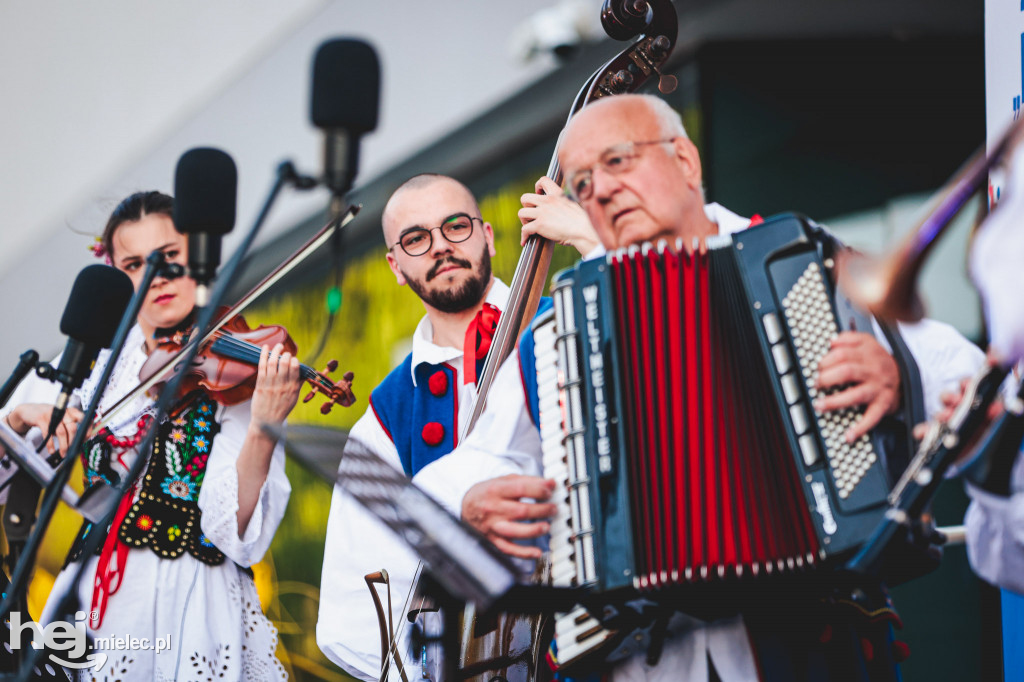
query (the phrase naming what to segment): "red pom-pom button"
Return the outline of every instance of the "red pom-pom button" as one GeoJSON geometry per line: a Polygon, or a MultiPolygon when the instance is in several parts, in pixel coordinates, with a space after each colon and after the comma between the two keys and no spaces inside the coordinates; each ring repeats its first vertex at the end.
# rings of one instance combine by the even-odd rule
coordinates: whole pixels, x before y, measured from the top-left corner
{"type": "Polygon", "coordinates": [[[866,638],[861,638],[861,643],[862,649],[864,656],[865,661],[869,663],[873,661],[874,657],[874,648],[871,642],[866,638]]]}
{"type": "Polygon", "coordinates": [[[832,626],[830,624],[826,624],[818,638],[820,643],[827,643],[831,641],[833,634],[832,626]]]}
{"type": "Polygon", "coordinates": [[[444,371],[440,370],[431,375],[428,381],[428,388],[432,395],[440,397],[446,393],[448,386],[448,376],[444,371]]]}
{"type": "Polygon", "coordinates": [[[423,441],[430,446],[435,446],[441,443],[441,442],[444,437],[444,426],[437,422],[428,422],[423,428],[421,434],[423,441]]]}
{"type": "Polygon", "coordinates": [[[892,644],[893,657],[897,663],[901,663],[907,660],[910,656],[910,649],[907,643],[896,639],[892,644]]]}

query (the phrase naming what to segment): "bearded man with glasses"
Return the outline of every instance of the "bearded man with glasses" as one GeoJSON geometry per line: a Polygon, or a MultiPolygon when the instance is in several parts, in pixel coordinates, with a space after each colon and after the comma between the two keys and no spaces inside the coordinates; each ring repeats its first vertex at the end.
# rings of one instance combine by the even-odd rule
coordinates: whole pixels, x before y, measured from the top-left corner
{"type": "MultiPolygon", "coordinates": [[[[509,287],[492,276],[491,259],[495,252],[492,226],[481,218],[475,197],[461,182],[445,176],[424,173],[407,180],[392,194],[381,216],[387,261],[399,285],[407,285],[421,299],[426,313],[414,331],[411,353],[371,392],[368,409],[350,431],[350,441],[358,440],[411,477],[427,464],[447,454],[456,446],[458,424],[467,419],[476,396],[476,378],[499,316],[508,299],[509,287]]],[[[395,624],[405,617],[400,612],[418,561],[390,531],[336,485],[327,529],[317,639],[323,652],[346,671],[362,679],[377,679],[381,671],[380,640],[377,615],[363,576],[385,567],[389,576],[395,624]]],[[[405,647],[398,649],[405,663],[405,647]]]]}
{"type": "MultiPolygon", "coordinates": [[[[491,274],[491,258],[495,255],[493,227],[481,217],[479,206],[469,189],[453,178],[433,173],[414,176],[396,189],[383,209],[382,221],[387,261],[399,285],[408,287],[421,299],[426,313],[415,330],[410,354],[371,392],[368,409],[351,430],[348,440],[362,443],[409,476],[414,476],[425,466],[449,454],[457,445],[459,425],[468,419],[476,399],[476,383],[501,311],[506,305],[510,289],[491,274]]],[[[402,541],[336,485],[328,522],[317,633],[317,644],[329,658],[358,679],[377,680],[382,667],[378,619],[364,577],[383,568],[387,570],[395,626],[406,618],[401,611],[418,562],[402,541]]],[[[561,204],[533,209],[530,220],[538,219],[532,230],[549,223],[552,208],[572,203],[560,198],[561,204]]],[[[407,639],[396,647],[407,671],[416,669],[419,652],[410,652],[407,639]]],[[[590,232],[585,215],[573,205],[578,232],[590,232]]]]}
{"type": "MultiPolygon", "coordinates": [[[[899,620],[884,599],[884,592],[878,584],[865,587],[863,603],[840,604],[821,593],[793,593],[793,598],[744,602],[743,608],[706,621],[680,612],[659,615],[651,633],[652,649],[601,668],[607,680],[682,680],[738,682],[749,680],[899,680],[898,662],[907,650],[892,643],[890,623],[899,620]]],[[[705,204],[701,160],[677,113],[663,101],[650,95],[619,95],[598,100],[573,117],[562,134],[559,157],[568,192],[586,212],[601,244],[586,257],[603,257],[605,251],[663,239],[688,245],[714,235],[736,233],[761,220],[742,218],[715,203],[705,204]]],[[[557,509],[550,499],[556,482],[541,478],[541,444],[534,412],[537,384],[529,335],[497,373],[486,409],[473,432],[456,451],[424,468],[413,480],[447,508],[480,530],[508,555],[539,559],[541,548],[522,540],[546,536],[557,509]]],[[[851,443],[901,406],[901,379],[893,356],[869,333],[842,332],[819,364],[819,389],[840,388],[814,404],[820,412],[863,404],[865,413],[845,434],[851,443]]],[[[955,388],[960,378],[972,373],[983,360],[981,352],[947,325],[927,320],[899,329],[919,368],[929,417],[940,409],[939,392],[955,388]]],[[[546,187],[543,195],[523,197],[524,206],[543,206],[552,194],[546,187]]]]}

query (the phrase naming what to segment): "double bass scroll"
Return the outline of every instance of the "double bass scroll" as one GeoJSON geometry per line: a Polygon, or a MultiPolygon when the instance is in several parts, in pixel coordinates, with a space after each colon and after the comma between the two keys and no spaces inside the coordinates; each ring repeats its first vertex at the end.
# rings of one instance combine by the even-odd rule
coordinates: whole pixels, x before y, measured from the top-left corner
{"type": "MultiPolygon", "coordinates": [[[[617,40],[638,39],[594,72],[579,92],[571,107],[567,122],[586,105],[603,97],[634,92],[656,74],[659,78],[659,89],[667,94],[676,88],[676,77],[661,74],[661,70],[672,51],[678,34],[678,20],[671,0],[605,0],[601,14],[602,23],[608,35],[617,40]]],[[[460,443],[472,429],[485,407],[487,395],[498,369],[511,353],[520,335],[528,326],[537,309],[549,268],[553,242],[533,234],[524,246],[511,283],[509,301],[500,319],[478,383],[478,400],[460,435],[460,443]]],[[[560,185],[562,176],[555,149],[546,175],[560,185]]]]}

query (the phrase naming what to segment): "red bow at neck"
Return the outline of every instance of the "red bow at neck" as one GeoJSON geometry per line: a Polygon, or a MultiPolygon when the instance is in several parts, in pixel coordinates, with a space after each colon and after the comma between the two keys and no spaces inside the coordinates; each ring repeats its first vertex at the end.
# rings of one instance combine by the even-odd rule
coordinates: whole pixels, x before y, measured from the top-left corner
{"type": "Polygon", "coordinates": [[[464,384],[477,383],[477,363],[485,358],[488,351],[501,314],[499,309],[493,305],[485,302],[482,308],[470,323],[467,329],[464,342],[463,379],[464,384]]]}

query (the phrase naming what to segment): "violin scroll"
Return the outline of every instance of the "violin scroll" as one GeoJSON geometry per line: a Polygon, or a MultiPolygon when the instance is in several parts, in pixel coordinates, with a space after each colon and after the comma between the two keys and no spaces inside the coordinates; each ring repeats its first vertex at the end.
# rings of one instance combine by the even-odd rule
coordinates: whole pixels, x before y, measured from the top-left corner
{"type": "Polygon", "coordinates": [[[322,372],[315,373],[320,380],[310,382],[313,389],[303,398],[302,403],[309,403],[319,391],[330,399],[321,406],[320,412],[325,415],[330,412],[334,404],[339,404],[345,407],[352,405],[356,399],[351,389],[351,383],[354,377],[353,372],[349,371],[344,374],[341,381],[333,384],[328,375],[337,369],[338,361],[332,358],[322,372]]]}
{"type": "Polygon", "coordinates": [[[616,40],[629,40],[644,32],[649,22],[648,13],[652,11],[645,0],[605,0],[601,10],[601,23],[607,35],[616,40]]]}

